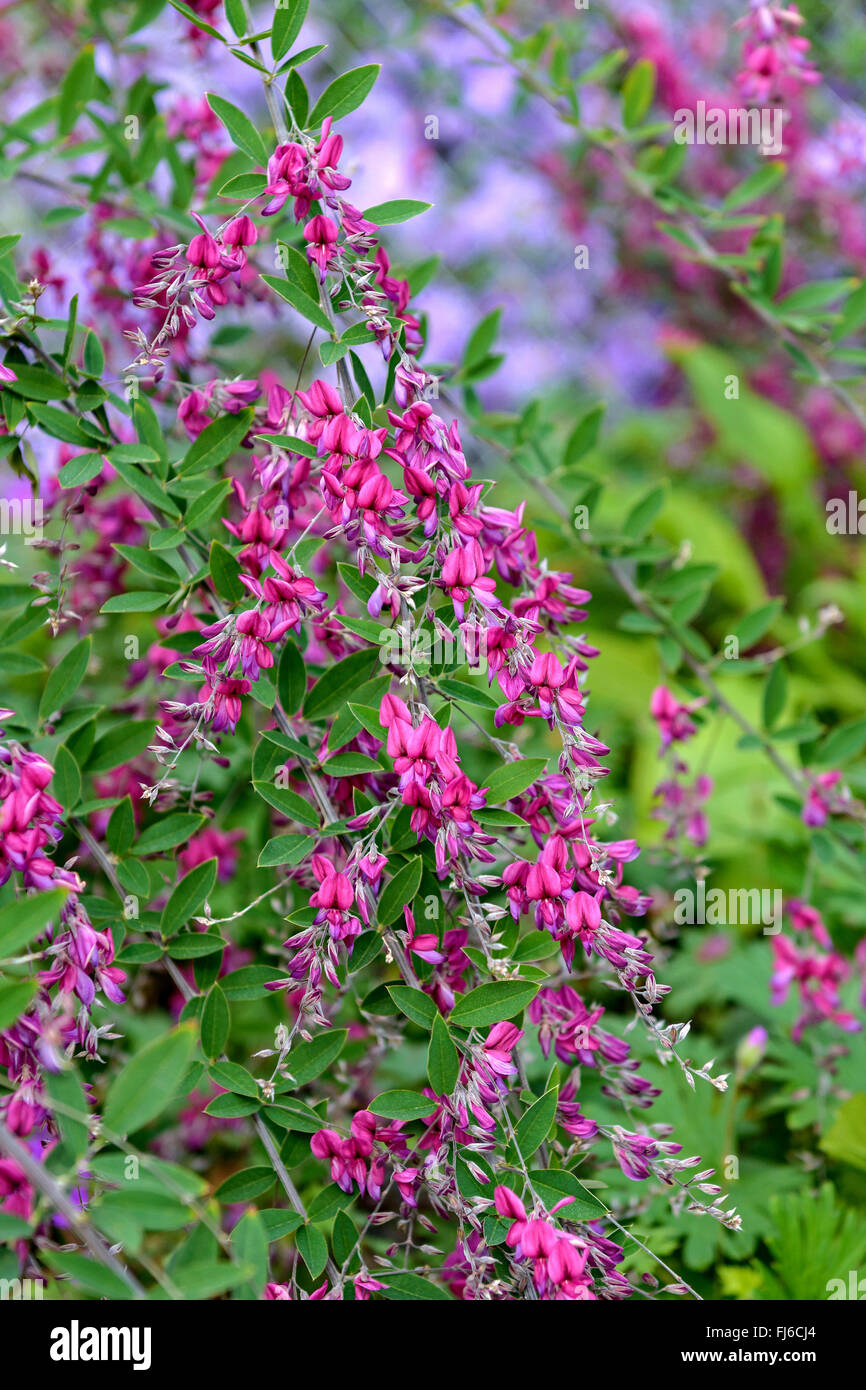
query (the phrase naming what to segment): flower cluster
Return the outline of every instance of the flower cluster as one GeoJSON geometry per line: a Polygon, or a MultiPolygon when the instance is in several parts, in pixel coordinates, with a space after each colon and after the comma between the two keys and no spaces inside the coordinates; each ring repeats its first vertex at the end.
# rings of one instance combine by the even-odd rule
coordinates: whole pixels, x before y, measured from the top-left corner
{"type": "Polygon", "coordinates": [[[774,1005],[781,1005],[788,999],[792,986],[796,987],[801,1010],[792,1030],[793,1037],[799,1041],[806,1029],[829,1021],[846,1032],[859,1032],[863,1025],[851,1011],[841,1006],[840,988],[851,975],[851,968],[845,958],[835,950],[821,915],[816,908],[793,898],[785,905],[795,935],[793,939],[783,933],[775,936],[772,941],[774,965],[771,981],[771,997],[774,1005]]]}
{"type": "Polygon", "coordinates": [[[735,22],[734,28],[746,33],[743,48],[744,66],[735,79],[745,97],[764,102],[780,99],[788,89],[796,89],[798,85],[813,85],[821,81],[820,74],[807,57],[811,42],[798,32],[804,21],[794,4],[781,5],[760,0],[749,0],[750,11],[735,22]]]}
{"type": "MultiPolygon", "coordinates": [[[[11,1132],[36,1144],[43,1157],[57,1139],[44,1082],[45,1073],[59,1073],[67,1056],[98,1058],[101,1039],[115,1035],[93,1018],[101,994],[114,1003],[123,1002],[124,971],[114,964],[114,947],[110,932],[94,929],[78,895],[86,886],[77,873],[56,863],[49,855],[63,835],[62,809],[48,790],[54,771],[51,765],[13,740],[0,736],[0,868],[3,883],[12,878],[23,893],[38,894],[61,888],[67,894],[31,951],[39,966],[35,997],[18,1019],[0,1031],[0,1066],[5,1071],[7,1087],[0,1098],[0,1120],[11,1132]]],[[[13,1159],[3,1159],[0,1183],[0,1205],[8,1212],[29,1217],[34,1193],[13,1159]]],[[[0,717],[9,718],[13,711],[2,710],[0,717]]]]}
{"type": "Polygon", "coordinates": [[[709,838],[709,823],[704,806],[713,791],[713,780],[704,773],[698,774],[690,784],[687,779],[690,768],[675,752],[674,745],[686,741],[698,731],[691,715],[707,701],[703,698],[686,703],[679,702],[667,687],[661,686],[656,688],[651,697],[650,712],[657,724],[661,740],[661,750],[668,760],[670,775],[656,787],[654,794],[662,803],[651,812],[655,818],[666,822],[665,839],[675,841],[687,840],[700,849],[709,838]]]}

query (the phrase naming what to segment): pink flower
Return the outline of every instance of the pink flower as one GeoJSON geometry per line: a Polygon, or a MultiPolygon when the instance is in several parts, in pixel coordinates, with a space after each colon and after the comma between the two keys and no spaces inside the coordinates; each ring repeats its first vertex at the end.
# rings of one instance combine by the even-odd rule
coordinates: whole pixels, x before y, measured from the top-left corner
{"type": "Polygon", "coordinates": [[[336,245],[339,235],[337,224],[329,217],[320,214],[312,218],[304,228],[304,236],[307,243],[307,258],[318,266],[320,273],[320,280],[324,282],[329,264],[336,256],[336,245]]]}
{"type": "Polygon", "coordinates": [[[186,258],[191,265],[210,270],[216,268],[220,263],[221,255],[218,243],[197,214],[193,214],[196,220],[202,228],[201,232],[192,238],[187,249],[186,258]]]}
{"type": "Polygon", "coordinates": [[[696,726],[689,716],[695,710],[706,703],[706,699],[699,699],[686,704],[680,703],[666,687],[660,686],[653,691],[650,706],[650,713],[658,724],[662,742],[662,748],[667,748],[673,741],[683,741],[696,733],[696,726]]]}
{"type": "Polygon", "coordinates": [[[829,795],[841,780],[842,773],[838,770],[819,774],[813,781],[808,791],[807,798],[802,810],[802,822],[811,827],[822,827],[826,822],[833,806],[833,797],[829,795]]]}
{"type": "Polygon", "coordinates": [[[248,693],[251,688],[251,681],[247,679],[225,678],[219,680],[214,688],[205,687],[205,699],[213,699],[213,710],[212,727],[215,732],[229,731],[233,734],[242,712],[242,696],[248,693]]]}

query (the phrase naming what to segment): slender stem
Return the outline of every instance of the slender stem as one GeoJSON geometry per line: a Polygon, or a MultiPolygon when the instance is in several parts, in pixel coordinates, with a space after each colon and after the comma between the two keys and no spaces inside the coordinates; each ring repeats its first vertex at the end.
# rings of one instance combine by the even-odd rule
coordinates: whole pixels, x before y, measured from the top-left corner
{"type": "MultiPolygon", "coordinates": [[[[307,1222],[308,1216],[305,1207],[273,1141],[272,1137],[260,1116],[255,1117],[255,1128],[291,1204],[294,1209],[307,1222]]],[[[325,1268],[333,1286],[339,1285],[341,1279],[341,1274],[333,1260],[329,1256],[325,1268]]]]}
{"type": "Polygon", "coordinates": [[[703,1301],[701,1295],[679,1275],[674,1271],[657,1255],[652,1251],[629,1230],[623,1226],[608,1212],[605,1219],[609,1221],[613,1226],[648,1255],[663,1269],[668,1273],[675,1282],[689,1291],[697,1301],[703,1301]]]}
{"type": "MultiPolygon", "coordinates": [[[[614,143],[618,138],[616,131],[598,131],[583,125],[576,113],[562,96],[535,74],[527,64],[513,57],[508,48],[495,42],[489,30],[446,4],[431,3],[431,8],[468,32],[500,62],[512,68],[519,76],[524,85],[552,108],[560,119],[609,156],[622,179],[636,195],[658,207],[668,222],[677,222],[691,240],[695,259],[724,278],[730,287],[783,345],[794,348],[809,363],[819,384],[834,394],[865,430],[866,410],[832,374],[816,354],[766,307],[746,293],[747,286],[738,274],[736,268],[725,263],[692,220],[667,203],[660,203],[652,184],[630,161],[620,145],[614,143]]],[[[495,34],[505,40],[489,17],[485,15],[495,34]]]]}
{"type": "MultiPolygon", "coordinates": [[[[768,758],[782,775],[801,795],[808,784],[803,775],[786,761],[763,733],[751,723],[741,711],[728,700],[707,668],[679,643],[683,660],[721,709],[738,725],[742,732],[758,742],[768,758]]],[[[616,582],[637,609],[652,616],[668,628],[669,632],[676,638],[676,631],[663,612],[651,605],[635,584],[620,561],[601,558],[616,582]]],[[[571,517],[567,506],[545,480],[527,473],[517,458],[510,454],[511,464],[516,472],[541,495],[560,519],[570,524],[571,517]]]]}
{"type": "Polygon", "coordinates": [[[13,1160],[24,1173],[30,1183],[41,1192],[79,1235],[95,1258],[119,1278],[129,1289],[135,1299],[147,1299],[146,1291],[131,1272],[116,1258],[93,1227],[81,1208],[75,1206],[47,1169],[35,1159],[27,1148],[0,1122],[0,1150],[13,1160]]]}

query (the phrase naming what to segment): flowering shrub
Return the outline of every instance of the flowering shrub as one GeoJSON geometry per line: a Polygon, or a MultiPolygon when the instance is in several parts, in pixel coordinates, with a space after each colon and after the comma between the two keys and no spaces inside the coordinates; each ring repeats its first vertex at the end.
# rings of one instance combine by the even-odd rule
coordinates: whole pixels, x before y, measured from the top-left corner
{"type": "MultiPolygon", "coordinates": [[[[689,103],[653,26],[613,10],[588,42],[606,50],[587,68],[571,15],[531,32],[532,17],[465,6],[442,18],[547,114],[551,147],[537,171],[547,191],[624,181],[680,289],[667,320],[664,351],[699,406],[682,450],[658,427],[673,472],[708,450],[707,496],[691,511],[628,463],[628,428],[601,470],[602,407],[574,410],[553,391],[505,410],[485,392],[499,365],[497,311],[469,322],[459,363],[431,357],[432,323],[417,300],[438,269],[429,256],[402,269],[391,244],[424,223],[428,202],[401,196],[359,207],[351,124],[375,98],[378,65],[368,61],[319,81],[321,15],[295,0],[253,17],[242,0],[191,8],[177,0],[126,13],[110,39],[96,17],[69,17],[62,83],[42,102],[17,95],[0,144],[3,176],[49,191],[44,227],[81,229],[76,283],[28,231],[0,237],[1,441],[8,468],[0,754],[0,1274],[48,1280],[53,1296],[356,1300],[822,1297],[841,1269],[791,1256],[794,1188],[837,1177],[801,1218],[846,1230],[864,1158],[859,1000],[865,724],[858,662],[837,694],[839,605],[816,584],[811,617],[791,619],[817,525],[827,546],[812,450],[787,395],[802,377],[860,430],[862,348],[843,347],[866,323],[862,282],[852,275],[806,280],[782,297],[785,220],[771,203],[786,166],[751,148],[692,169],[660,108],[689,103]],[[750,315],[794,364],[763,384],[699,341],[690,301],[702,275],[724,318],[750,315]],[[745,899],[778,872],[785,921],[706,915],[694,935],[678,934],[673,895],[704,887],[716,864],[745,899]],[[769,498],[772,525],[724,571],[727,531],[711,525],[716,463],[733,455],[752,524],[769,498]],[[168,91],[147,69],[164,31],[184,46],[214,90],[168,91]],[[797,562],[773,599],[770,533],[797,548],[797,562]],[[594,93],[599,119],[584,120],[576,91],[594,93]],[[746,463],[766,472],[769,489],[756,498],[746,463]]],[[[796,9],[750,5],[731,89],[763,107],[790,102],[784,140],[796,147],[805,94],[821,77],[796,9]]]]}

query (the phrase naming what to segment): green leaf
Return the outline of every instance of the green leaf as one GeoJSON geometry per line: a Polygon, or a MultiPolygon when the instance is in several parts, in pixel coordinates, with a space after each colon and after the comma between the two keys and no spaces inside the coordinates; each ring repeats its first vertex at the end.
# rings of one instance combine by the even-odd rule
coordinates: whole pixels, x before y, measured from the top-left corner
{"type": "Polygon", "coordinates": [[[249,155],[255,162],[266,166],[269,157],[262,138],[254,124],[245,113],[224,98],[208,91],[207,98],[211,109],[225,126],[235,145],[249,155]]]}
{"type": "Polygon", "coordinates": [[[753,611],[738,624],[733,634],[736,638],[741,649],[748,650],[760,640],[776,620],[784,607],[784,599],[775,599],[753,611]]]}
{"type": "Polygon", "coordinates": [[[92,643],[90,637],[86,637],[74,645],[51,672],[46,683],[39,706],[39,716],[42,721],[49,715],[61,710],[78,688],[84,676],[90,659],[92,643]]]}
{"type": "Polygon", "coordinates": [[[41,1255],[51,1269],[68,1277],[74,1287],[83,1289],[101,1298],[117,1301],[132,1299],[133,1292],[123,1279],[111,1269],[86,1256],[77,1253],[45,1250],[41,1255]]]}
{"type": "Polygon", "coordinates": [[[23,948],[29,946],[51,921],[57,921],[67,895],[65,888],[46,891],[23,897],[0,908],[0,958],[8,958],[20,953],[23,948]]]}
{"type": "Polygon", "coordinates": [[[163,938],[170,937],[193,916],[198,912],[216,883],[218,864],[215,857],[196,866],[180,880],[173,890],[162,912],[160,926],[163,938]]]}
{"type": "Polygon", "coordinates": [[[489,354],[498,333],[502,309],[497,309],[486,315],[475,328],[470,336],[463,354],[462,367],[466,369],[471,369],[483,361],[489,354]]]}
{"type": "Polygon", "coordinates": [[[323,1235],[316,1227],[307,1223],[297,1229],[295,1239],[298,1250],[310,1275],[314,1279],[320,1275],[326,1266],[328,1255],[327,1245],[323,1235]]]}
{"type": "MultiPolygon", "coordinates": [[[[283,254],[283,268],[286,278],[309,299],[318,305],[320,289],[319,282],[309,260],[297,248],[281,241],[279,245],[283,254]]],[[[309,456],[315,457],[315,453],[309,456]]]]}
{"type": "Polygon", "coordinates": [[[132,721],[114,728],[97,741],[87,761],[86,770],[89,774],[97,774],[111,770],[120,765],[129,762],[142,753],[152,739],[154,728],[152,723],[144,721],[132,721]]]}
{"type": "Polygon", "coordinates": [[[278,446],[308,458],[316,458],[316,446],[295,436],[278,434],[261,434],[253,436],[256,440],[271,446],[278,446]]]}
{"type": "Polygon", "coordinates": [[[427,1056],[427,1073],[430,1084],[437,1096],[450,1095],[457,1081],[459,1070],[459,1059],[457,1050],[442,1016],[437,1013],[434,1020],[427,1056]]]}
{"type": "Polygon", "coordinates": [[[653,522],[664,507],[667,497],[667,490],[663,487],[656,487],[646,494],[631,510],[625,520],[623,529],[626,535],[634,539],[640,539],[649,531],[653,522]]]}
{"type": "Polygon", "coordinates": [[[385,731],[380,721],[379,711],[371,706],[349,702],[348,708],[362,727],[377,738],[383,740],[385,736],[385,731]]]}
{"type": "Polygon", "coordinates": [[[554,1119],[558,1100],[558,1087],[552,1087],[527,1109],[521,1117],[515,1129],[515,1142],[524,1161],[528,1161],[547,1137],[554,1119]]]}
{"type": "Polygon", "coordinates": [[[404,985],[392,985],[387,987],[388,993],[401,1012],[425,1029],[430,1029],[439,1015],[435,1002],[429,995],[420,990],[404,985]]]}
{"type": "Polygon", "coordinates": [[[281,1209],[260,1209],[258,1215],[265,1229],[269,1242],[280,1239],[296,1230],[302,1223],[303,1219],[299,1214],[281,1209]]]}
{"type": "Polygon", "coordinates": [[[323,365],[327,366],[332,365],[341,360],[345,357],[349,350],[349,346],[341,342],[334,342],[330,340],[321,344],[319,348],[319,354],[323,365]]]}
{"type": "Polygon", "coordinates": [[[656,76],[655,65],[648,59],[640,59],[630,70],[626,77],[622,91],[622,111],[624,125],[629,129],[633,129],[644,121],[651,107],[655,90],[656,76]]]}
{"type": "Polygon", "coordinates": [[[507,811],[495,809],[484,809],[475,813],[475,817],[480,824],[491,827],[520,828],[525,829],[528,823],[522,816],[507,811]]]}
{"type": "Polygon", "coordinates": [[[300,709],[306,690],[306,671],[304,661],[298,648],[293,641],[287,640],[280,658],[277,675],[277,690],[280,704],[284,712],[289,715],[295,714],[300,709]]]}
{"type": "Polygon", "coordinates": [[[728,212],[742,207],[763,197],[780,183],[786,172],[786,165],[780,161],[765,162],[731,191],[722,203],[722,210],[728,212]]]}
{"type": "Polygon", "coordinates": [[[229,1093],[218,1095],[205,1109],[205,1113],[216,1118],[243,1118],[258,1112],[261,1107],[260,1101],[247,1097],[229,1093]]]}
{"type": "Polygon", "coordinates": [[[65,399],[69,393],[69,388],[66,382],[52,372],[39,367],[11,361],[6,365],[12,366],[16,374],[16,381],[5,384],[4,389],[9,390],[15,395],[22,396],[27,402],[38,401],[46,402],[65,399]]]}
{"type": "Polygon", "coordinates": [[[838,767],[860,754],[866,745],[866,717],[835,728],[831,731],[821,745],[814,760],[815,764],[826,767],[838,767]]]}
{"type": "Polygon", "coordinates": [[[253,173],[244,173],[231,177],[218,191],[218,196],[235,198],[245,201],[263,194],[266,181],[263,173],[253,173]]]}
{"type": "MultiPolygon", "coordinates": [[[[198,1301],[214,1297],[247,1282],[254,1277],[256,1272],[253,1264],[236,1264],[215,1261],[198,1261],[180,1265],[172,1271],[172,1279],[187,1300],[198,1301]]],[[[198,27],[206,27],[196,16],[198,27]]],[[[176,0],[170,0],[177,7],[176,0]]]]}
{"type": "Polygon", "coordinates": [[[498,981],[482,985],[457,998],[455,1005],[449,1016],[449,1023],[469,1027],[484,1026],[512,1018],[523,1010],[535,996],[538,990],[538,984],[524,981],[498,981]]]}
{"type": "Polygon", "coordinates": [[[423,861],[420,856],[413,856],[390,879],[381,895],[377,908],[377,917],[380,924],[387,925],[399,917],[404,907],[412,902],[420,886],[423,869],[423,861]]]}
{"type": "Polygon", "coordinates": [[[270,997],[270,992],[264,987],[266,983],[280,977],[274,967],[265,965],[248,965],[239,968],[222,977],[220,983],[228,1000],[247,1001],[270,997]]]}
{"type": "Polygon", "coordinates": [[[359,685],[369,678],[378,660],[378,652],[368,649],[347,656],[326,671],[307,694],[303,706],[304,715],[311,720],[320,720],[335,714],[347,703],[350,696],[357,691],[359,685]]]}
{"type": "Polygon", "coordinates": [[[546,767],[546,759],[521,759],[498,768],[486,780],[488,801],[507,801],[516,796],[533,784],[544,771],[546,767]]]}
{"type": "Polygon", "coordinates": [[[168,0],[172,7],[186,18],[194,27],[200,29],[225,45],[226,41],[217,29],[207,23],[189,6],[182,0],[168,0]]]}
{"type": "Polygon", "coordinates": [[[120,858],[124,857],[128,852],[135,838],[135,821],[131,798],[127,795],[117,805],[111,815],[106,831],[106,840],[109,848],[113,854],[120,858]]]}
{"type": "Polygon", "coordinates": [[[782,714],[787,699],[787,674],[786,669],[782,661],[778,661],[772,666],[764,688],[762,706],[764,728],[772,729],[782,714]]]}
{"type": "Polygon", "coordinates": [[[275,837],[269,840],[260,853],[257,862],[257,866],[263,868],[288,864],[293,865],[301,862],[315,848],[315,840],[312,836],[293,835],[289,834],[275,837]]]}
{"type": "Polygon", "coordinates": [[[209,1077],[218,1085],[232,1092],[245,1096],[257,1099],[261,1099],[261,1092],[254,1079],[249,1072],[238,1064],[229,1062],[219,1062],[209,1068],[209,1077]]]}
{"type": "Polygon", "coordinates": [[[271,1124],[290,1131],[310,1134],[318,1131],[322,1126],[322,1118],[317,1112],[294,1097],[282,1094],[278,1101],[269,1105],[266,1110],[267,1119],[271,1124]]]}
{"type": "Polygon", "coordinates": [[[282,298],[307,320],[331,335],[332,327],[327,316],[318,303],[311,298],[293,282],[269,275],[262,275],[261,278],[282,298]]]}
{"type": "Polygon", "coordinates": [[[195,439],[178,469],[178,474],[182,476],[213,470],[228,459],[249,431],[252,424],[254,412],[252,408],[247,408],[235,414],[222,416],[207,426],[195,439]]]}
{"type": "Polygon", "coordinates": [[[107,1130],[126,1135],[141,1128],[160,1113],[176,1095],[184,1077],[195,1040],[195,1030],[192,1024],[182,1025],[147,1044],[121,1070],[110,1085],[104,1109],[104,1122],[107,1130]]]}
{"type": "Polygon", "coordinates": [[[310,1205],[308,1214],[311,1222],[318,1223],[330,1220],[341,1210],[353,1200],[353,1194],[344,1192],[335,1182],[317,1194],[310,1205]]]}
{"type": "Polygon", "coordinates": [[[219,596],[233,602],[239,601],[247,592],[239,579],[240,567],[238,562],[220,542],[214,540],[211,544],[209,555],[209,569],[214,588],[219,596]]]}
{"type": "Polygon", "coordinates": [[[10,1027],[26,1012],[38,988],[38,981],[34,978],[0,983],[0,1031],[10,1027]]]}
{"type": "Polygon", "coordinates": [[[239,1259],[245,1264],[253,1265],[255,1272],[248,1285],[236,1295],[251,1301],[258,1299],[268,1278],[268,1234],[258,1212],[250,1210],[246,1212],[231,1232],[231,1241],[239,1259]]]}
{"type": "MultiPolygon", "coordinates": [[[[92,329],[88,329],[85,335],[82,360],[85,373],[90,378],[101,378],[105,369],[105,355],[98,337],[92,329]]],[[[149,235],[152,229],[148,228],[149,235]]]]}
{"type": "Polygon", "coordinates": [[[272,56],[276,62],[283,58],[290,50],[302,27],[308,11],[309,0],[280,0],[275,10],[271,36],[271,44],[272,56]]]}
{"type": "Polygon", "coordinates": [[[55,1103],[54,1112],[64,1145],[75,1159],[79,1159],[86,1153],[89,1139],[89,1109],[80,1079],[75,1069],[71,1066],[59,1072],[45,1072],[45,1085],[51,1101],[55,1103]],[[63,1111],[74,1112],[69,1115],[63,1111]]]}
{"type": "Polygon", "coordinates": [[[278,1085],[278,1091],[281,1095],[286,1089],[306,1085],[323,1071],[340,1055],[348,1037],[348,1029],[337,1029],[323,1033],[308,1042],[303,1042],[293,1047],[286,1061],[286,1066],[292,1079],[290,1083],[278,1085]]]}
{"type": "Polygon", "coordinates": [[[335,1217],[331,1240],[335,1259],[338,1264],[343,1265],[349,1259],[356,1247],[358,1238],[358,1232],[351,1218],[345,1211],[341,1210],[335,1217]]]}
{"type": "Polygon", "coordinates": [[[119,864],[117,868],[118,879],[123,887],[129,892],[148,901],[152,895],[150,877],[144,866],[134,859],[126,859],[119,864]]]}
{"type": "Polygon", "coordinates": [[[269,1166],[262,1165],[248,1168],[233,1174],[218,1187],[214,1195],[222,1203],[231,1204],[250,1201],[262,1195],[273,1187],[275,1180],[274,1170],[269,1166]]]}
{"type": "Polygon", "coordinates": [[[231,480],[223,479],[217,482],[193,499],[189,504],[184,516],[184,527],[188,530],[193,530],[204,525],[208,521],[218,512],[231,487],[231,480]]]}
{"type": "Polygon", "coordinates": [[[548,1205],[554,1205],[565,1196],[572,1196],[575,1200],[562,1210],[565,1218],[576,1220],[596,1219],[607,1210],[603,1203],[570,1172],[566,1170],[531,1170],[530,1177],[534,1188],[548,1205]]]}
{"type": "Polygon", "coordinates": [[[416,1092],[398,1089],[384,1092],[369,1104],[368,1108],[374,1114],[387,1118],[407,1121],[430,1116],[436,1108],[436,1102],[416,1092]]]}
{"type": "Polygon", "coordinates": [[[322,766],[322,772],[328,776],[337,777],[355,776],[372,772],[382,773],[382,766],[374,759],[362,753],[349,752],[345,754],[339,754],[327,760],[322,766]]]}
{"type": "Polygon", "coordinates": [[[202,1048],[207,1058],[213,1059],[219,1056],[225,1048],[230,1028],[230,1012],[228,1002],[218,984],[211,987],[206,996],[201,1016],[200,1027],[202,1048]]]}
{"type": "Polygon", "coordinates": [[[847,1164],[862,1171],[866,1171],[866,1092],[857,1092],[844,1101],[837,1112],[831,1127],[819,1142],[820,1148],[834,1160],[847,1164]]]}
{"type": "Polygon", "coordinates": [[[225,13],[233,32],[238,38],[242,38],[246,35],[248,27],[244,0],[225,0],[225,13]]]}
{"type": "Polygon", "coordinates": [[[402,1271],[395,1273],[385,1272],[380,1269],[376,1271],[377,1279],[386,1285],[382,1292],[382,1296],[389,1301],[451,1301],[451,1296],[444,1287],[411,1272],[402,1271]]]}
{"type": "Polygon", "coordinates": [[[57,124],[58,134],[62,137],[69,135],[93,92],[96,79],[93,44],[88,44],[81,50],[64,77],[57,100],[57,124]]]}
{"type": "Polygon", "coordinates": [[[362,214],[363,218],[379,226],[391,225],[402,223],[415,217],[429,209],[432,205],[422,201],[407,199],[398,199],[376,205],[365,210],[362,214]]]}
{"type": "Polygon", "coordinates": [[[125,561],[141,572],[159,580],[177,584],[177,576],[171,566],[167,561],[161,558],[149,549],[121,544],[115,544],[114,549],[125,561]]]}
{"type": "Polygon", "coordinates": [[[31,1225],[20,1217],[10,1215],[7,1211],[0,1211],[0,1242],[4,1243],[15,1241],[22,1238],[28,1238],[31,1234],[31,1225]]]}
{"type": "Polygon", "coordinates": [[[166,947],[167,954],[174,959],[196,959],[216,954],[224,950],[227,944],[223,938],[216,933],[210,933],[191,931],[182,933],[174,937],[166,947]]]}
{"type": "Polygon", "coordinates": [[[380,65],[375,64],[363,66],[353,69],[339,77],[327,87],[316,103],[308,118],[307,127],[312,130],[317,127],[329,116],[336,120],[356,109],[365,100],[375,83],[380,70],[380,65]]]}
{"type": "Polygon", "coordinates": [[[466,681],[444,677],[439,680],[438,684],[441,691],[463,702],[484,708],[495,710],[500,702],[486,691],[477,687],[466,681]]]}
{"type": "Polygon", "coordinates": [[[85,485],[94,479],[103,469],[105,462],[104,457],[98,453],[89,452],[74,456],[58,470],[58,480],[63,488],[70,488],[85,485]]]}
{"type": "Polygon", "coordinates": [[[204,818],[198,814],[180,813],[173,813],[163,817],[143,831],[136,842],[135,852],[138,857],[150,854],[161,853],[185,842],[203,826],[204,818]]]}
{"type": "Polygon", "coordinates": [[[51,784],[52,793],[66,811],[72,811],[81,798],[82,782],[82,775],[77,761],[66,745],[61,744],[54,755],[54,777],[51,784]]]}
{"type": "Polygon", "coordinates": [[[168,600],[168,596],[165,592],[147,591],[132,591],[113,596],[108,599],[99,611],[103,614],[124,613],[141,613],[154,612],[164,607],[168,600]]]}
{"type": "Polygon", "coordinates": [[[786,314],[810,313],[824,308],[840,299],[851,289],[854,282],[849,278],[839,278],[811,282],[798,287],[776,302],[775,308],[781,313],[786,314]]]}
{"type": "Polygon", "coordinates": [[[565,468],[572,467],[594,448],[598,440],[606,407],[604,403],[599,403],[585,414],[571,432],[565,447],[562,463],[565,468]]]}
{"type": "Polygon", "coordinates": [[[861,328],[866,322],[866,282],[861,282],[847,299],[843,307],[839,323],[835,327],[832,334],[833,341],[838,342],[861,328]]]}
{"type": "Polygon", "coordinates": [[[275,809],[290,818],[308,826],[319,827],[319,817],[314,808],[299,794],[287,788],[281,788],[266,782],[254,781],[253,786],[258,795],[275,809]]]}
{"type": "Polygon", "coordinates": [[[51,436],[64,442],[93,449],[95,444],[101,444],[104,438],[98,428],[57,407],[29,402],[27,411],[51,436]]]}

